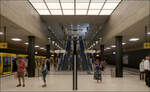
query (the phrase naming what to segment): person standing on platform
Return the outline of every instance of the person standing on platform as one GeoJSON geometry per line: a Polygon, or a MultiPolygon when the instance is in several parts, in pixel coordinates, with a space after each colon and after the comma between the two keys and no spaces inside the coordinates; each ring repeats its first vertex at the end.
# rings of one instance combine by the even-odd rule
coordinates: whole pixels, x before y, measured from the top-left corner
{"type": "Polygon", "coordinates": [[[144,77],[144,62],[145,60],[143,58],[139,65],[140,73],[140,80],[146,79],[144,77]]]}
{"type": "Polygon", "coordinates": [[[19,57],[18,60],[18,67],[17,72],[18,80],[19,84],[15,87],[20,87],[21,85],[21,80],[22,78],[23,86],[24,88],[25,86],[25,82],[24,73],[26,66],[26,64],[23,58],[21,57],[19,57]]]}
{"type": "Polygon", "coordinates": [[[47,62],[48,60],[47,59],[43,61],[42,64],[42,75],[44,83],[42,86],[42,87],[46,87],[47,86],[46,83],[46,76],[48,72],[47,66],[47,62]]]}
{"type": "Polygon", "coordinates": [[[102,66],[100,62],[99,63],[99,59],[96,59],[96,63],[94,65],[94,79],[97,80],[97,84],[99,81],[99,79],[102,83],[102,74],[101,76],[102,72],[102,66]]]}
{"type": "Polygon", "coordinates": [[[146,56],[146,60],[144,62],[144,67],[145,75],[145,79],[146,85],[150,87],[150,74],[149,76],[150,68],[150,63],[149,58],[150,57],[146,56]]]}

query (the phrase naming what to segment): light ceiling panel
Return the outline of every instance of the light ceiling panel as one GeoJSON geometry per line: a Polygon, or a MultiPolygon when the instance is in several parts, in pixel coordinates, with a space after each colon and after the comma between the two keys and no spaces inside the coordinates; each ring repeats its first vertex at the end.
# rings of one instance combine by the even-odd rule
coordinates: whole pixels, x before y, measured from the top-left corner
{"type": "Polygon", "coordinates": [[[62,9],[74,9],[74,3],[61,3],[62,9]]]}
{"type": "Polygon", "coordinates": [[[28,0],[32,3],[44,3],[44,1],[42,0],[28,0]]]}
{"type": "Polygon", "coordinates": [[[102,8],[105,9],[115,9],[119,3],[105,3],[104,7],[102,8]]]}
{"type": "Polygon", "coordinates": [[[91,0],[91,3],[100,3],[101,2],[102,3],[106,1],[107,0],[91,0]]]}
{"type": "Polygon", "coordinates": [[[51,14],[54,15],[62,15],[62,10],[50,10],[51,14]]]}
{"type": "Polygon", "coordinates": [[[89,3],[91,1],[89,0],[76,0],[77,3],[89,3]]]}
{"type": "Polygon", "coordinates": [[[32,3],[33,7],[36,9],[47,9],[46,5],[44,4],[46,3],[32,3]]]}
{"type": "Polygon", "coordinates": [[[76,15],[86,15],[87,14],[87,10],[76,10],[76,15]]]}
{"type": "Polygon", "coordinates": [[[74,3],[74,0],[60,0],[61,3],[74,3]]]}
{"type": "Polygon", "coordinates": [[[100,15],[112,15],[110,14],[114,11],[112,10],[102,10],[100,13],[100,15]]]}
{"type": "Polygon", "coordinates": [[[60,4],[61,3],[47,3],[48,8],[51,9],[61,9],[60,4]]]}
{"type": "Polygon", "coordinates": [[[101,10],[89,10],[88,13],[88,15],[98,15],[100,11],[101,10]]]}
{"type": "Polygon", "coordinates": [[[76,9],[85,9],[83,10],[88,9],[89,3],[76,3],[76,9]]]}
{"type": "Polygon", "coordinates": [[[74,10],[63,10],[64,15],[74,15],[74,10]]]}
{"type": "Polygon", "coordinates": [[[50,15],[50,12],[47,10],[37,10],[40,15],[50,15]]]}
{"type": "Polygon", "coordinates": [[[45,0],[46,3],[59,3],[59,0],[45,0]]]}
{"type": "Polygon", "coordinates": [[[121,2],[121,0],[108,0],[105,2],[121,2]]]}
{"type": "Polygon", "coordinates": [[[90,3],[90,8],[88,9],[101,9],[102,8],[104,3],[90,3]]]}

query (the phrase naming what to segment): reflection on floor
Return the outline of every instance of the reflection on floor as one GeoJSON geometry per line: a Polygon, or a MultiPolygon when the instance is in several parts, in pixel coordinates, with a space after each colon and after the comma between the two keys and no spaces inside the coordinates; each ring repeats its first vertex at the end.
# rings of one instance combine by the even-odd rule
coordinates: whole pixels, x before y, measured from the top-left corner
{"type": "MultiPolygon", "coordinates": [[[[78,90],[81,91],[118,91],[129,91],[150,92],[150,88],[146,87],[144,81],[140,81],[138,76],[137,73],[134,73],[131,71],[124,70],[124,77],[122,78],[117,78],[111,77],[110,73],[110,69],[112,68],[107,68],[103,76],[103,81],[102,83],[98,83],[94,80],[93,79],[93,75],[86,75],[86,73],[84,73],[80,72],[78,76],[78,90]]],[[[60,72],[54,73],[56,72],[51,72],[50,75],[47,76],[47,86],[46,88],[42,88],[41,86],[43,82],[41,77],[30,78],[26,78],[26,87],[22,87],[16,88],[17,83],[17,79],[13,79],[15,78],[12,76],[5,77],[1,78],[1,91],[54,91],[71,91],[72,89],[72,77],[71,72],[60,72]]]]}

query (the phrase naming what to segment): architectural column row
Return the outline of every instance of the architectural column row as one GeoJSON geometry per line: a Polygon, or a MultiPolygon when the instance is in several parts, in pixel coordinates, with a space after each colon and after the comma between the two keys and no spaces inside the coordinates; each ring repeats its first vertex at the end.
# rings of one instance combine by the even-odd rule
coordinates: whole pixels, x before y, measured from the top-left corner
{"type": "MultiPolygon", "coordinates": [[[[28,44],[29,42],[28,47],[28,52],[27,50],[28,56],[28,77],[34,77],[35,75],[35,66],[36,68],[35,61],[35,36],[29,36],[28,39],[28,44]]],[[[50,58],[50,45],[46,45],[46,58],[50,58]]]]}
{"type": "MultiPolygon", "coordinates": [[[[122,43],[122,36],[116,36],[115,39],[116,48],[115,53],[116,51],[115,57],[115,61],[116,65],[115,63],[115,68],[116,72],[115,70],[116,76],[117,77],[123,77],[123,56],[122,43]]],[[[104,54],[104,44],[101,44],[100,47],[100,60],[102,61],[106,59],[103,57],[105,57],[104,54]]]]}

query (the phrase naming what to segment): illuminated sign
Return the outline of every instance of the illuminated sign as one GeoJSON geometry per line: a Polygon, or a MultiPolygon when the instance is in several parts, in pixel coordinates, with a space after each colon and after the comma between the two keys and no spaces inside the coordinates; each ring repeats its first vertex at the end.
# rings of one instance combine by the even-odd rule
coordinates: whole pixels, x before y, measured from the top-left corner
{"type": "Polygon", "coordinates": [[[150,49],[150,42],[148,43],[149,42],[145,43],[144,44],[144,48],[146,49],[150,49]]]}
{"type": "Polygon", "coordinates": [[[0,43],[0,48],[5,49],[9,46],[8,45],[7,43],[0,43]]]}

